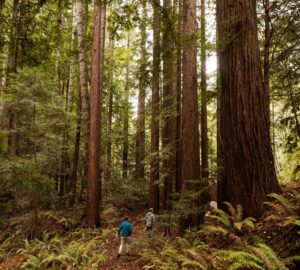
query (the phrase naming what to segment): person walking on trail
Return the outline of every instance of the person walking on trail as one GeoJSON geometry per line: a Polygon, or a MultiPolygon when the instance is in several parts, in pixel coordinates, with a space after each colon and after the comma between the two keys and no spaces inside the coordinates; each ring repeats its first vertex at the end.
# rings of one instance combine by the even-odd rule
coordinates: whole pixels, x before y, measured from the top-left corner
{"type": "Polygon", "coordinates": [[[155,216],[153,212],[153,208],[150,208],[148,212],[146,213],[145,218],[146,229],[148,237],[151,238],[152,236],[153,227],[155,219],[155,216]]]}
{"type": "Polygon", "coordinates": [[[120,236],[121,240],[117,256],[118,259],[120,257],[123,251],[124,248],[127,254],[128,250],[128,238],[131,236],[132,232],[132,224],[129,222],[129,218],[127,216],[124,221],[120,224],[118,232],[118,236],[120,236]]]}

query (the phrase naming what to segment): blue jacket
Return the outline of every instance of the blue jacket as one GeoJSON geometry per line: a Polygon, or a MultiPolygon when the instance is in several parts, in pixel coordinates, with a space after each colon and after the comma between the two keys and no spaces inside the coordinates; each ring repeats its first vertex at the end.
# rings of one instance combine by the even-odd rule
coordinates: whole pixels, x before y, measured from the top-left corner
{"type": "Polygon", "coordinates": [[[132,227],[131,223],[126,220],[122,222],[119,228],[118,235],[126,237],[129,237],[131,235],[132,231],[132,227]]]}

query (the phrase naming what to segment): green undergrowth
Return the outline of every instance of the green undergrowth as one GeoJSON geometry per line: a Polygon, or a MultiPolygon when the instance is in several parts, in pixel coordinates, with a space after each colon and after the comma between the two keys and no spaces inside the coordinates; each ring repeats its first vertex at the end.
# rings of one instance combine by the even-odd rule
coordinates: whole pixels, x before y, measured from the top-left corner
{"type": "Polygon", "coordinates": [[[300,218],[299,215],[299,198],[295,198],[291,201],[281,195],[275,194],[270,194],[271,200],[265,204],[270,208],[262,219],[265,224],[260,223],[253,218],[243,218],[243,210],[241,205],[235,207],[227,202],[227,211],[219,210],[213,210],[211,215],[207,217],[205,223],[200,230],[187,230],[184,237],[177,237],[171,240],[167,241],[162,238],[160,240],[156,239],[156,244],[150,244],[150,248],[144,249],[139,255],[145,270],[171,270],[181,269],[188,270],[192,269],[213,270],[255,269],[266,270],[276,270],[299,269],[300,254],[299,241],[300,218]],[[285,237],[284,239],[278,234],[273,234],[273,231],[264,231],[264,226],[268,228],[270,221],[273,230],[283,233],[285,237]],[[287,246],[286,237],[290,241],[288,250],[281,250],[277,248],[281,245],[287,246]],[[273,238],[273,243],[267,240],[273,238]]]}
{"type": "MultiPolygon", "coordinates": [[[[240,205],[234,206],[226,202],[227,210],[213,210],[205,219],[204,225],[199,229],[189,228],[182,237],[176,237],[176,227],[172,225],[172,237],[163,237],[163,228],[166,226],[164,216],[158,216],[153,238],[148,238],[146,232],[142,231],[143,218],[140,214],[134,217],[133,236],[130,247],[130,256],[121,257],[124,262],[137,261],[144,270],[174,270],[178,269],[189,270],[197,269],[210,270],[256,269],[277,270],[299,269],[300,252],[300,209],[299,198],[297,194],[288,198],[277,194],[270,194],[270,201],[265,204],[268,210],[260,220],[243,216],[243,210],[240,205]]],[[[12,218],[6,221],[5,230],[0,231],[0,263],[19,256],[23,258],[18,269],[32,270],[37,269],[67,270],[72,269],[85,270],[101,269],[101,266],[111,260],[111,252],[116,250],[118,245],[116,238],[117,231],[116,227],[120,220],[120,214],[113,205],[106,209],[103,215],[105,226],[101,229],[88,229],[78,226],[78,220],[74,219],[75,214],[66,212],[40,212],[38,221],[34,219],[33,213],[12,218]]]]}

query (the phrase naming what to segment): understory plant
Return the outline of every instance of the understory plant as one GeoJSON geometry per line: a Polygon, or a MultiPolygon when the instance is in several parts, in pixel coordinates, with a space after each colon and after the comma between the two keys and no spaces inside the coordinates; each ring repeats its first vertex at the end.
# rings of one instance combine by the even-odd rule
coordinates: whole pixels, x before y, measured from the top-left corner
{"type": "Polygon", "coordinates": [[[85,230],[81,230],[73,234],[70,234],[69,239],[64,239],[56,235],[45,234],[43,240],[36,239],[30,242],[26,240],[25,243],[24,248],[19,250],[20,253],[29,257],[22,266],[22,269],[30,270],[41,269],[45,269],[60,270],[64,269],[69,270],[73,269],[76,270],[90,270],[99,269],[100,265],[105,261],[106,255],[103,246],[103,238],[92,231],[85,230]]]}

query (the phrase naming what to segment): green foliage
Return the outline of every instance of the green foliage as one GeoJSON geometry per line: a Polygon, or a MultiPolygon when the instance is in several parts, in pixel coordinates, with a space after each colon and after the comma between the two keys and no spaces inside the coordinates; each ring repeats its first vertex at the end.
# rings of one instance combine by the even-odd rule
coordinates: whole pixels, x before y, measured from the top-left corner
{"type": "Polygon", "coordinates": [[[142,260],[146,265],[142,268],[146,270],[151,269],[159,269],[163,270],[176,269],[199,269],[203,270],[207,269],[208,265],[207,261],[209,257],[206,255],[208,255],[204,245],[194,245],[183,238],[177,237],[171,246],[170,243],[165,244],[165,245],[161,251],[147,250],[143,251],[141,255],[142,256],[142,260]]]}
{"type": "Polygon", "coordinates": [[[23,248],[18,251],[22,254],[29,256],[26,262],[22,265],[22,269],[51,269],[55,270],[64,269],[92,269],[99,269],[99,267],[105,260],[106,256],[104,251],[98,248],[102,245],[103,238],[91,231],[79,231],[75,234],[70,234],[69,238],[61,238],[57,235],[52,236],[48,234],[45,234],[43,240],[36,239],[30,242],[26,240],[23,248]]]}
{"type": "Polygon", "coordinates": [[[202,230],[202,234],[207,235],[221,235],[225,237],[229,235],[230,233],[237,234],[243,233],[245,229],[251,230],[255,229],[255,224],[256,220],[254,218],[250,217],[243,219],[243,209],[241,205],[239,205],[235,208],[231,203],[225,202],[228,209],[228,213],[220,209],[216,209],[212,210],[213,213],[209,215],[206,223],[202,230]]]}
{"type": "Polygon", "coordinates": [[[246,266],[252,269],[269,270],[287,270],[287,269],[282,259],[280,259],[274,251],[270,247],[263,243],[257,243],[255,246],[247,245],[241,250],[222,250],[218,252],[224,259],[232,263],[231,264],[228,269],[244,269],[246,266]]]}
{"type": "MultiPolygon", "coordinates": [[[[271,198],[275,199],[275,202],[265,202],[265,204],[276,210],[276,211],[284,217],[283,219],[282,226],[286,227],[287,226],[295,226],[299,228],[300,226],[300,215],[299,217],[300,211],[300,207],[299,203],[298,205],[293,203],[287,199],[282,195],[274,193],[267,195],[271,198]]],[[[272,218],[278,221],[282,218],[278,215],[272,215],[272,218]]],[[[299,194],[297,200],[298,202],[299,200],[299,194]]],[[[300,234],[300,231],[297,232],[300,234]]]]}

